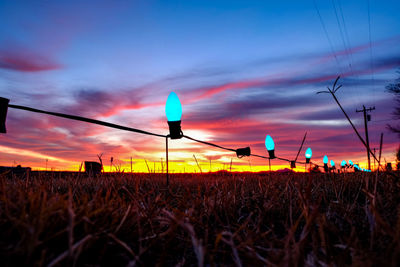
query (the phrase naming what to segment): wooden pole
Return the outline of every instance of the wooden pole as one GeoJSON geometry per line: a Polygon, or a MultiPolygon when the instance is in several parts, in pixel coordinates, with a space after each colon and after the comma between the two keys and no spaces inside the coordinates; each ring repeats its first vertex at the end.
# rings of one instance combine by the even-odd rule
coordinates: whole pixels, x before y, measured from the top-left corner
{"type": "Polygon", "coordinates": [[[372,154],[372,152],[370,149],[369,141],[368,128],[367,123],[368,125],[367,112],[367,111],[372,112],[370,111],[375,110],[375,107],[365,108],[364,104],[362,110],[356,110],[356,112],[363,112],[364,121],[365,131],[367,150],[368,165],[368,169],[371,170],[370,154],[370,150],[372,154]]]}
{"type": "Polygon", "coordinates": [[[378,171],[379,169],[381,158],[382,151],[383,139],[383,133],[381,133],[380,142],[379,154],[378,167],[378,171]]]}
{"type": "Polygon", "coordinates": [[[365,131],[366,140],[367,150],[368,166],[369,171],[370,170],[371,170],[370,154],[369,151],[370,151],[369,140],[368,130],[367,121],[366,109],[364,105],[363,106],[363,113],[364,117],[365,131]]]}
{"type": "Polygon", "coordinates": [[[272,159],[268,158],[269,164],[269,175],[270,179],[272,175],[271,172],[271,160],[272,159]]]}
{"type": "Polygon", "coordinates": [[[168,135],[166,138],[166,184],[168,188],[169,185],[169,166],[168,151],[168,135]]]}

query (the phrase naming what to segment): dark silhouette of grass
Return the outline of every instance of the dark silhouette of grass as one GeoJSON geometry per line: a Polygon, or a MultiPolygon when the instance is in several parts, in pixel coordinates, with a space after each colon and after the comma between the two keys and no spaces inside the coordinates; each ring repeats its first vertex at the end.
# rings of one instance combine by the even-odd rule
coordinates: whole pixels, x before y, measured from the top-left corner
{"type": "Polygon", "coordinates": [[[375,173],[324,174],[274,173],[270,179],[267,175],[246,173],[190,174],[172,174],[169,188],[165,188],[165,176],[161,174],[104,174],[96,178],[79,176],[75,173],[58,175],[49,172],[45,173],[34,173],[27,179],[0,175],[0,261],[3,266],[150,266],[156,265],[177,266],[210,266],[311,265],[376,265],[395,266],[400,260],[400,184],[395,176],[379,174],[376,191],[374,185],[375,173]]]}

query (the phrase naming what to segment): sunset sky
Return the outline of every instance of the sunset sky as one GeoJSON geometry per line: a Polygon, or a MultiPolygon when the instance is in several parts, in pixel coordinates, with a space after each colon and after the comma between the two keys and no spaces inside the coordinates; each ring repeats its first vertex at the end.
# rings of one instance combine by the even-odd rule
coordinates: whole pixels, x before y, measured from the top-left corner
{"type": "MultiPolygon", "coordinates": [[[[263,142],[267,133],[274,138],[276,156],[294,159],[305,132],[308,136],[299,158],[303,161],[306,148],[312,147],[314,162],[321,163],[325,153],[339,165],[342,160],[357,162],[366,168],[366,152],[330,94],[315,94],[332,85],[338,75],[343,86],[336,95],[360,132],[364,137],[363,113],[356,113],[356,109],[375,106],[369,128],[371,148],[379,149],[380,133],[384,133],[383,160],[394,163],[399,138],[385,129],[395,105],[392,95],[385,92],[385,86],[400,76],[400,34],[400,1],[320,1],[121,1],[0,1],[0,96],[10,99],[10,103],[97,119],[160,134],[169,134],[164,105],[171,90],[178,95],[183,106],[182,129],[185,135],[233,148],[250,146],[253,153],[268,156],[263,142]]],[[[83,160],[96,161],[100,153],[107,167],[112,156],[116,166],[129,172],[131,156],[134,172],[147,171],[146,160],[150,168],[161,171],[161,162],[165,160],[165,139],[131,133],[9,108],[7,119],[7,134],[0,135],[0,166],[10,166],[19,164],[37,169],[77,170],[83,160]]],[[[181,139],[170,141],[170,170],[190,172],[198,171],[194,154],[204,171],[212,170],[227,169],[232,159],[232,171],[254,171],[267,170],[268,161],[254,157],[238,159],[234,153],[181,139]]],[[[289,168],[286,162],[272,160],[273,169],[289,168]]],[[[300,172],[305,166],[298,166],[300,172]]]]}

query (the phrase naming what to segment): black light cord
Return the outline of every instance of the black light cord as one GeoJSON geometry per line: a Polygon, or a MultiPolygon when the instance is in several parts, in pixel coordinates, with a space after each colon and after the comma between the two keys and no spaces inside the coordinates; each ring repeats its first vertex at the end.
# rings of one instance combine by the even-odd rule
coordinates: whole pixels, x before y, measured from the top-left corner
{"type": "Polygon", "coordinates": [[[232,152],[236,152],[236,149],[233,149],[220,146],[219,145],[208,142],[202,141],[185,135],[183,135],[183,137],[196,142],[204,144],[215,147],[225,150],[232,151],[232,152]]]}
{"type": "Polygon", "coordinates": [[[166,136],[167,135],[163,135],[149,132],[137,129],[119,125],[88,118],[83,117],[79,116],[65,114],[61,113],[53,112],[46,111],[32,108],[18,105],[15,105],[9,104],[8,107],[18,109],[30,111],[32,112],[46,114],[69,119],[86,122],[100,125],[112,128],[128,131],[133,132],[165,138],[166,136]]]}
{"type": "MultiPolygon", "coordinates": [[[[181,136],[183,137],[193,141],[204,144],[215,147],[225,150],[232,151],[232,152],[236,152],[236,149],[235,149],[224,147],[221,146],[213,143],[203,141],[190,137],[186,135],[181,136]]],[[[272,158],[265,156],[263,156],[255,154],[250,154],[250,156],[259,157],[259,158],[268,159],[272,159],[272,158]]],[[[283,158],[277,157],[276,157],[273,159],[278,159],[284,161],[290,162],[291,160],[283,158]]]]}
{"type": "MultiPolygon", "coordinates": [[[[165,138],[171,137],[168,135],[163,135],[128,127],[115,124],[98,120],[88,118],[84,117],[66,114],[55,112],[46,111],[24,106],[9,104],[8,107],[23,110],[55,116],[74,120],[79,121],[95,124],[117,129],[122,130],[148,135],[165,138]]],[[[212,143],[196,139],[186,135],[182,133],[182,137],[200,143],[232,152],[236,152],[238,150],[234,149],[225,147],[212,143]]],[[[255,154],[250,154],[250,156],[266,159],[272,159],[272,158],[255,154]]],[[[284,161],[291,162],[291,160],[278,157],[274,158],[284,161]]],[[[239,158],[245,157],[242,154],[239,158]]],[[[297,162],[302,164],[304,162],[297,162]]],[[[319,165],[313,164],[317,166],[319,165]]]]}

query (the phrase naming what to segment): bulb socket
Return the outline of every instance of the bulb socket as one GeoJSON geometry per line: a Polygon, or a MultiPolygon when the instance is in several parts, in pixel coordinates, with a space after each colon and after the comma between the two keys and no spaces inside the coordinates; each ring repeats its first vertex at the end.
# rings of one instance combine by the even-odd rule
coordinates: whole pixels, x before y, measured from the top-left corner
{"type": "Polygon", "coordinates": [[[0,97],[0,133],[6,133],[6,120],[8,108],[9,99],[4,98],[0,97]]]}
{"type": "Polygon", "coordinates": [[[292,169],[296,168],[296,162],[294,161],[290,161],[290,166],[292,169]]]}
{"type": "Polygon", "coordinates": [[[236,149],[236,153],[238,158],[241,158],[245,156],[250,156],[251,152],[250,147],[246,147],[244,148],[240,148],[236,149]]]}
{"type": "Polygon", "coordinates": [[[275,150],[268,150],[270,160],[271,159],[277,158],[275,156],[275,150]]]}
{"type": "Polygon", "coordinates": [[[329,172],[329,168],[327,163],[324,163],[324,170],[327,174],[329,172]]]}
{"type": "Polygon", "coordinates": [[[171,139],[178,139],[182,138],[183,134],[181,130],[181,121],[168,121],[169,128],[170,134],[171,135],[169,135],[171,139]]]}
{"type": "Polygon", "coordinates": [[[310,158],[306,158],[306,163],[310,163],[310,158]]]}

